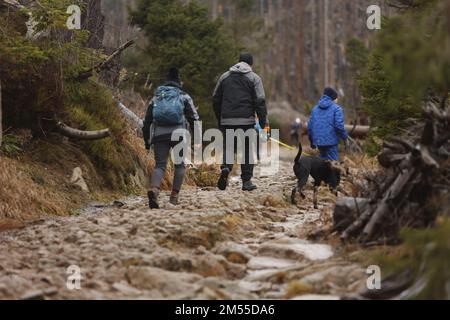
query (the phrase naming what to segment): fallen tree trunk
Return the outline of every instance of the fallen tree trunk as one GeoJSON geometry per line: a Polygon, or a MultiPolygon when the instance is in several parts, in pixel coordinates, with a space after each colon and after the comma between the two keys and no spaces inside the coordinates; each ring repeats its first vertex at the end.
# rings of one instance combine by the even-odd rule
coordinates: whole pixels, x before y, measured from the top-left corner
{"type": "Polygon", "coordinates": [[[58,122],[57,125],[59,132],[63,135],[70,138],[81,140],[98,140],[106,138],[110,136],[111,136],[110,130],[109,129],[105,129],[96,131],[84,131],[72,128],[68,126],[61,122],[58,122]]]}
{"type": "Polygon", "coordinates": [[[119,101],[117,101],[118,108],[119,108],[122,113],[129,122],[131,124],[137,129],[142,129],[143,127],[143,120],[137,116],[134,112],[127,108],[124,104],[119,101]]]}
{"type": "Polygon", "coordinates": [[[358,126],[350,125],[346,125],[345,127],[347,131],[351,137],[357,137],[361,138],[367,136],[370,132],[371,128],[370,126],[366,126],[356,125],[358,126]]]}
{"type": "Polygon", "coordinates": [[[348,197],[338,198],[334,212],[333,218],[335,223],[334,230],[341,232],[345,230],[352,224],[353,220],[361,216],[363,212],[365,212],[370,205],[369,199],[348,197]]]}

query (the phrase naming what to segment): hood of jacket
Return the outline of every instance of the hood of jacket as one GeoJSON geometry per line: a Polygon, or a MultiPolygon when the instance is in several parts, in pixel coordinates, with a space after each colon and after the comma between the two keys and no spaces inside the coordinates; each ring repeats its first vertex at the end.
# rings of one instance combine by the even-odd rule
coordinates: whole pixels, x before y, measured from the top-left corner
{"type": "Polygon", "coordinates": [[[320,108],[325,110],[331,107],[334,103],[334,101],[329,97],[325,95],[319,100],[319,104],[318,104],[320,108]]]}
{"type": "Polygon", "coordinates": [[[230,68],[230,72],[235,73],[240,73],[245,74],[249,73],[253,71],[251,66],[248,64],[244,62],[241,62],[237,64],[230,68]]]}
{"type": "Polygon", "coordinates": [[[182,89],[182,85],[180,83],[173,81],[167,81],[162,85],[165,86],[175,87],[181,89],[182,89]]]}

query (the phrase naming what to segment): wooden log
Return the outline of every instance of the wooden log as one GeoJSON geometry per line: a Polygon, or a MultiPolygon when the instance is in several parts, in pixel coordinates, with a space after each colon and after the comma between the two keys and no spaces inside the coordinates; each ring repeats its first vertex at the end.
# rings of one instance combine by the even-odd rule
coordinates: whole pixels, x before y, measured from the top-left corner
{"type": "Polygon", "coordinates": [[[441,110],[440,109],[434,102],[430,101],[429,102],[428,101],[424,110],[425,115],[430,119],[434,119],[439,121],[442,122],[446,122],[450,121],[450,119],[449,106],[447,109],[441,110]]]}
{"type": "Polygon", "coordinates": [[[57,122],[57,126],[61,134],[67,137],[80,140],[98,140],[106,138],[110,136],[111,136],[110,130],[109,129],[105,129],[96,131],[84,131],[75,129],[68,126],[61,122],[57,122]]]}
{"type": "Polygon", "coordinates": [[[382,201],[378,203],[378,207],[363,230],[363,236],[364,240],[371,240],[373,235],[381,221],[390,210],[390,203],[398,197],[402,193],[404,188],[417,171],[413,167],[413,169],[403,171],[398,177],[386,193],[382,201]]]}
{"type": "Polygon", "coordinates": [[[346,241],[353,235],[356,234],[361,231],[366,224],[367,222],[370,218],[372,214],[372,211],[370,207],[366,207],[365,211],[349,226],[345,230],[342,234],[341,236],[341,240],[345,242],[346,241]]]}
{"type": "Polygon", "coordinates": [[[422,162],[426,165],[430,167],[435,167],[433,168],[439,169],[440,167],[439,163],[437,162],[431,154],[429,149],[427,146],[421,145],[420,148],[420,153],[422,160],[422,162]]]}
{"type": "MultiPolygon", "coordinates": [[[[350,125],[346,125],[345,127],[350,136],[356,138],[363,138],[369,134],[371,129],[371,127],[369,126],[363,126],[357,125],[359,126],[350,125]]],[[[303,126],[302,130],[303,132],[303,134],[307,135],[308,134],[308,130],[307,126],[303,126]]]]}
{"type": "Polygon", "coordinates": [[[360,198],[347,197],[339,198],[336,204],[333,215],[334,226],[333,230],[341,232],[348,228],[352,223],[356,219],[365,211],[370,204],[370,202],[368,199],[360,198]]]}
{"type": "Polygon", "coordinates": [[[407,155],[403,154],[394,154],[389,150],[385,150],[385,151],[380,154],[379,154],[377,158],[381,166],[385,168],[390,168],[398,164],[405,159],[407,155]]]}
{"type": "Polygon", "coordinates": [[[142,129],[143,127],[143,120],[140,118],[132,111],[119,101],[117,101],[117,104],[119,109],[125,117],[134,127],[138,129],[142,129]]]}
{"type": "Polygon", "coordinates": [[[396,143],[391,142],[387,141],[384,141],[383,144],[383,148],[385,149],[389,149],[395,151],[393,152],[402,153],[406,153],[406,151],[403,146],[396,143]]]}
{"type": "Polygon", "coordinates": [[[392,137],[388,139],[388,142],[401,145],[404,148],[409,152],[415,149],[415,148],[414,144],[410,142],[400,138],[396,137],[392,137]]]}

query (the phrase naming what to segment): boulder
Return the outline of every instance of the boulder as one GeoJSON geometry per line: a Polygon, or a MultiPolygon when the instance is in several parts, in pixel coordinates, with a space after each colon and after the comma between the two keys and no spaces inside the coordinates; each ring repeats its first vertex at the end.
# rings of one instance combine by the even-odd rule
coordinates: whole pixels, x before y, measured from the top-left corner
{"type": "Polygon", "coordinates": [[[71,184],[80,188],[83,192],[88,193],[90,192],[89,188],[83,177],[83,173],[81,168],[80,167],[76,167],[73,171],[72,178],[71,176],[70,182],[71,184]]]}
{"type": "Polygon", "coordinates": [[[213,251],[218,254],[222,255],[229,261],[233,263],[241,264],[245,264],[251,259],[252,253],[250,249],[247,246],[232,242],[223,242],[216,246],[216,247],[213,251]]]}
{"type": "Polygon", "coordinates": [[[130,267],[126,273],[126,277],[130,285],[138,289],[144,290],[155,291],[159,292],[164,298],[169,297],[173,299],[184,299],[190,296],[200,288],[196,283],[202,279],[202,277],[197,275],[180,272],[172,272],[152,267],[130,267]]]}

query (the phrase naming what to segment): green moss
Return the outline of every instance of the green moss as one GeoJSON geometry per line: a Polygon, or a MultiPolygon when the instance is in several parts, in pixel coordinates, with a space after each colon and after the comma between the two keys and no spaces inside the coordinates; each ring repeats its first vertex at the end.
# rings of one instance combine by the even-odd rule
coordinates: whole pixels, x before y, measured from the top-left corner
{"type": "Polygon", "coordinates": [[[83,130],[91,131],[109,128],[111,132],[111,137],[95,141],[77,142],[77,143],[89,157],[102,174],[105,179],[107,186],[122,190],[130,190],[128,176],[135,173],[135,169],[137,157],[126,147],[129,147],[129,141],[127,141],[127,124],[119,112],[110,92],[105,88],[94,81],[80,83],[76,82],[68,84],[66,88],[67,110],[65,114],[65,121],[74,127],[83,130]]]}
{"type": "Polygon", "coordinates": [[[22,151],[22,149],[20,145],[20,141],[13,135],[5,135],[3,138],[3,143],[1,149],[5,154],[6,155],[10,157],[15,157],[19,155],[22,151]]]}

